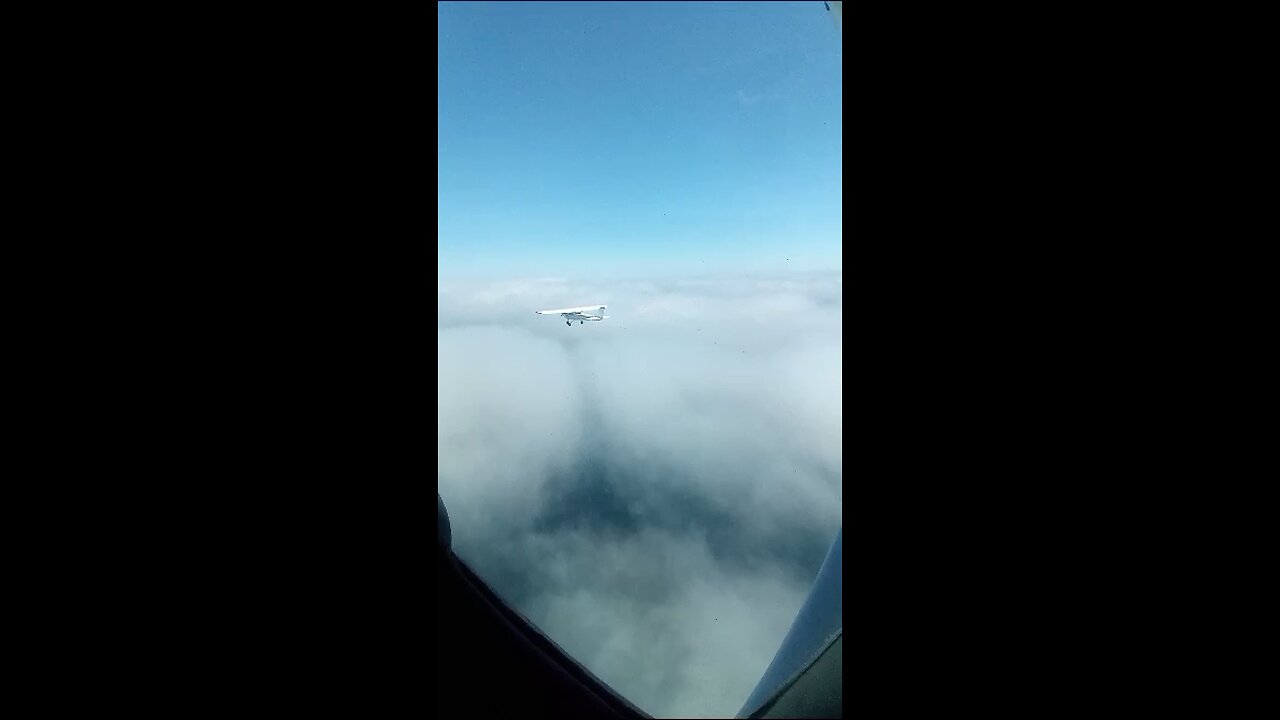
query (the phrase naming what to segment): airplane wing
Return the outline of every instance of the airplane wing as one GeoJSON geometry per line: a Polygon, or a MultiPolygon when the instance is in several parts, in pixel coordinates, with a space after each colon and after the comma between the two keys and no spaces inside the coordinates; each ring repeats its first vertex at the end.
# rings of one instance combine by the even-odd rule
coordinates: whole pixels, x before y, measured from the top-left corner
{"type": "Polygon", "coordinates": [[[594,305],[592,306],[585,306],[566,308],[535,311],[536,314],[551,315],[578,314],[583,314],[594,313],[599,311],[602,315],[607,306],[605,305],[594,305]]]}

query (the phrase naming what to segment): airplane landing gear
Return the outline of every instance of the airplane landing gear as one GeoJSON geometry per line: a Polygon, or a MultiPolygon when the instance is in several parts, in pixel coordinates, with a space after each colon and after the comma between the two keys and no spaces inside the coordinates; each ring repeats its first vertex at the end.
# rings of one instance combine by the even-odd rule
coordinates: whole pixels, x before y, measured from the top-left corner
{"type": "Polygon", "coordinates": [[[571,322],[570,321],[566,321],[566,326],[571,326],[571,322]]]}
{"type": "Polygon", "coordinates": [[[580,321],[580,325],[584,324],[583,323],[583,321],[580,321]]]}

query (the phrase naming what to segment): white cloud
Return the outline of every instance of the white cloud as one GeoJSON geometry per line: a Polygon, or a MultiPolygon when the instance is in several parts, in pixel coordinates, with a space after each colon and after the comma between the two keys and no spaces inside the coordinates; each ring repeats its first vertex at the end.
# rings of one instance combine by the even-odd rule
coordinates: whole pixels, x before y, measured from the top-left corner
{"type": "Polygon", "coordinates": [[[841,276],[797,273],[789,276],[582,283],[550,279],[443,286],[439,294],[439,488],[452,517],[456,551],[566,650],[633,702],[654,715],[734,715],[775,653],[841,522],[842,430],[841,276]],[[532,314],[539,308],[608,302],[611,320],[579,326],[532,314]]]}

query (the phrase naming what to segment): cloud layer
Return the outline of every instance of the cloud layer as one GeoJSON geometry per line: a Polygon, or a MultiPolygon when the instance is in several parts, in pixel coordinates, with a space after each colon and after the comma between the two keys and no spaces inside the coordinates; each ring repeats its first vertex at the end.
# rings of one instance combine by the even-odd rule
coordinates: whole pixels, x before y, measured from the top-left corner
{"type": "Polygon", "coordinates": [[[722,716],[735,714],[772,658],[802,601],[841,522],[842,282],[838,273],[785,276],[587,283],[542,279],[457,285],[442,282],[439,297],[438,484],[452,520],[455,548],[491,585],[588,669],[647,712],[655,715],[722,716]],[[538,309],[607,302],[610,320],[566,327],[563,321],[533,314],[538,309]]]}

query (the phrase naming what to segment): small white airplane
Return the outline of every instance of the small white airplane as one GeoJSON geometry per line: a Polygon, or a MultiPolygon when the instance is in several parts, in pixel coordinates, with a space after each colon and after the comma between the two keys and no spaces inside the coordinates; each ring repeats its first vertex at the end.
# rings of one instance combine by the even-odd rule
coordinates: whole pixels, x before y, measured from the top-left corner
{"type": "Polygon", "coordinates": [[[549,315],[560,315],[566,319],[566,325],[571,325],[573,320],[577,320],[581,324],[586,321],[602,321],[610,316],[604,314],[607,305],[598,305],[536,311],[536,314],[549,315]]]}

